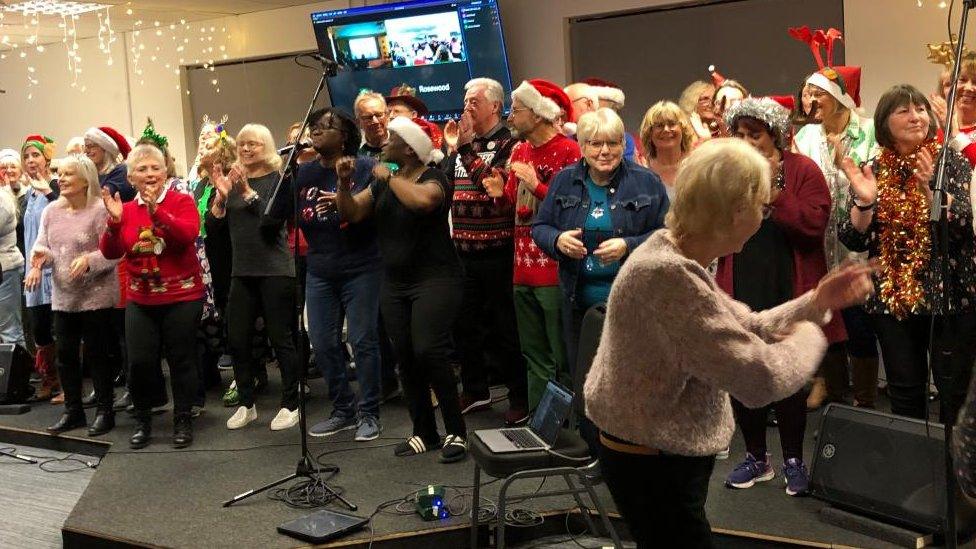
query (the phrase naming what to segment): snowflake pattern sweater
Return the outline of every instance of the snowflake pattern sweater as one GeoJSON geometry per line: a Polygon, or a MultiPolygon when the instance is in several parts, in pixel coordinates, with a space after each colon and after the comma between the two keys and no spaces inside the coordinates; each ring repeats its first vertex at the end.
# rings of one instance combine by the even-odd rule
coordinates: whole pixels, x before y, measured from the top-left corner
{"type": "Polygon", "coordinates": [[[561,134],[557,134],[547,142],[537,147],[532,146],[529,142],[519,143],[514,149],[510,158],[510,163],[521,162],[534,166],[539,183],[535,190],[531,191],[533,206],[523,204],[524,200],[519,199],[520,191],[523,195],[529,192],[519,181],[512,169],[508,174],[503,197],[498,199],[508,204],[515,205],[515,265],[513,282],[518,285],[537,287],[558,286],[558,263],[546,255],[533,241],[531,233],[531,225],[535,218],[539,205],[548,192],[549,184],[558,172],[579,160],[581,155],[577,142],[561,134]]]}

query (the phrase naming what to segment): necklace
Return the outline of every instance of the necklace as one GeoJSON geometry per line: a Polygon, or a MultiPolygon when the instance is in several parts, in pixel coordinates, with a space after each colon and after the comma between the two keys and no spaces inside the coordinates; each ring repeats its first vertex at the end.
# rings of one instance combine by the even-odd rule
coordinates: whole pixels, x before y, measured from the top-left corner
{"type": "Polygon", "coordinates": [[[916,170],[918,153],[923,149],[928,150],[933,158],[937,158],[940,147],[933,139],[920,145],[908,155],[900,156],[893,150],[885,148],[879,157],[877,181],[878,192],[875,218],[878,224],[879,260],[879,297],[897,319],[901,319],[908,314],[915,313],[926,301],[921,280],[925,273],[929,259],[930,237],[928,222],[929,207],[927,198],[915,182],[914,174],[916,170]]]}

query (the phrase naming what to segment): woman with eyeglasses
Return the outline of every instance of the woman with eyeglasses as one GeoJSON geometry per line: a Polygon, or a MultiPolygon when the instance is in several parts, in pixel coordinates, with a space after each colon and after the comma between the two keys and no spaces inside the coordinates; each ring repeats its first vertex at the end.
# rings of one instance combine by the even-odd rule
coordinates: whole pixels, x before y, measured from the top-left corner
{"type": "Polygon", "coordinates": [[[228,321],[228,344],[233,361],[234,373],[239,399],[239,407],[226,423],[228,429],[241,429],[258,418],[254,400],[255,384],[252,350],[252,338],[256,319],[262,309],[270,339],[279,363],[282,385],[280,407],[269,427],[274,431],[287,429],[298,425],[298,369],[294,331],[296,324],[295,291],[295,265],[287,243],[286,216],[265,216],[265,208],[277,184],[281,162],[269,129],[261,124],[247,124],[239,132],[236,140],[238,162],[225,174],[220,164],[214,164],[211,179],[217,194],[206,218],[207,231],[216,230],[225,223],[229,230],[232,248],[232,273],[226,314],[228,321]]]}
{"type": "MultiPolygon", "coordinates": [[[[624,125],[616,112],[606,107],[593,112],[584,114],[578,121],[577,132],[583,158],[560,172],[553,180],[532,227],[532,236],[536,244],[559,264],[559,285],[562,291],[563,334],[571,373],[575,371],[580,328],[586,310],[597,304],[607,302],[611,286],[627,255],[662,226],[670,203],[664,185],[654,173],[624,158],[624,125]]],[[[589,441],[596,448],[596,439],[594,435],[589,441]]]]}
{"type": "MultiPolygon", "coordinates": [[[[818,166],[808,157],[790,152],[790,112],[769,98],[747,98],[726,110],[725,120],[733,135],[747,142],[767,160],[773,173],[769,199],[763,206],[763,220],[758,230],[738,252],[719,259],[716,282],[723,290],[755,311],[772,309],[813,289],[827,272],[824,248],[824,236],[830,213],[831,199],[825,179],[818,166]]],[[[787,494],[792,496],[804,494],[808,486],[808,473],[803,461],[802,447],[806,423],[806,391],[802,389],[767,406],[752,409],[733,397],[732,406],[746,444],[746,459],[727,476],[726,485],[733,488],[750,488],[757,482],[772,480],[775,476],[766,447],[766,425],[769,408],[775,410],[783,453],[783,470],[787,494]]],[[[823,329],[829,343],[840,341],[847,337],[837,315],[823,329]]]]}
{"type": "Polygon", "coordinates": [[[669,101],[659,101],[647,110],[641,124],[639,134],[645,157],[643,165],[658,175],[665,186],[669,200],[674,197],[674,184],[678,168],[681,162],[690,152],[699,139],[687,115],[677,104],[669,101]]]}

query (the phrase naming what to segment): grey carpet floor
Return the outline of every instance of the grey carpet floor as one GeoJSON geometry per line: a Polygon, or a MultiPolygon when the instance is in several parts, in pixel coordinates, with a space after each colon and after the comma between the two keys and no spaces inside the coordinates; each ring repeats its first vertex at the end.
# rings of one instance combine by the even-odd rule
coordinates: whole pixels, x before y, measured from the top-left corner
{"type": "MultiPolygon", "coordinates": [[[[0,455],[0,548],[61,548],[61,527],[95,474],[96,470],[75,462],[47,462],[42,464],[29,464],[0,455]]],[[[22,446],[14,447],[0,443],[0,448],[10,451],[15,448],[16,454],[36,456],[41,463],[51,458],[64,458],[69,454],[22,446]]],[[[79,459],[97,464],[98,458],[74,455],[79,459]]]]}
{"type": "MultiPolygon", "coordinates": [[[[276,533],[277,524],[305,515],[310,511],[290,508],[261,494],[228,509],[220,508],[223,500],[292,472],[298,457],[297,429],[273,433],[267,428],[278,407],[277,375],[272,371],[270,391],[258,397],[259,420],[244,429],[229,432],[223,425],[232,410],[219,406],[219,391],[209,394],[207,411],[195,422],[196,440],[190,450],[173,450],[170,445],[172,414],[168,411],[154,417],[155,441],[145,450],[129,451],[127,441],[135,422],[126,414],[118,415],[118,427],[102,439],[114,444],[67,522],[65,527],[104,533],[122,539],[170,547],[293,547],[301,544],[276,533]]],[[[310,452],[342,468],[333,480],[359,508],[360,515],[369,515],[380,503],[402,496],[429,483],[457,486],[458,504],[470,505],[473,464],[470,459],[458,464],[438,464],[435,453],[408,458],[394,458],[391,446],[410,435],[410,421],[403,401],[396,401],[382,406],[383,439],[365,443],[354,443],[352,430],[328,439],[310,438],[310,452]]],[[[879,548],[892,547],[876,540],[825,524],[817,516],[823,504],[810,498],[792,498],[785,494],[781,477],[748,490],[735,491],[724,488],[724,479],[745,452],[740,435],[733,438],[732,459],[718,462],[711,482],[707,509],[713,528],[756,533],[832,545],[879,548]]],[[[373,534],[377,539],[407,533],[462,526],[468,520],[461,515],[440,522],[423,522],[415,515],[400,515],[388,510],[373,519],[373,534]]],[[[0,417],[0,425],[39,430],[56,420],[59,409],[42,403],[26,415],[0,417]]],[[[500,401],[487,411],[465,416],[469,431],[499,426],[508,402],[500,401]]],[[[322,379],[311,380],[310,424],[325,418],[330,408],[322,379]]],[[[530,501],[518,506],[541,511],[563,510],[575,507],[570,497],[530,501]]],[[[779,469],[779,440],[775,429],[770,429],[768,444],[779,469]]],[[[809,455],[817,415],[811,414],[806,447],[809,455]]],[[[485,497],[496,498],[499,482],[484,487],[485,497]]],[[[535,491],[540,482],[525,481],[517,492],[535,491]]],[[[606,504],[613,506],[606,489],[599,488],[606,504]]],[[[369,530],[349,537],[369,539],[369,530]]],[[[548,480],[545,489],[558,488],[555,480],[548,480]]],[[[84,437],[83,429],[69,434],[84,437]]]]}

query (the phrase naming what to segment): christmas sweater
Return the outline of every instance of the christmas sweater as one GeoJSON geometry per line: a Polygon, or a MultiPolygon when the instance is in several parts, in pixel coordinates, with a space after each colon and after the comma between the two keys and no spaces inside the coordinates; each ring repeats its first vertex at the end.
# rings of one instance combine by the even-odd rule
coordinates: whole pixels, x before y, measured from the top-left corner
{"type": "Polygon", "coordinates": [[[110,260],[124,257],[127,277],[126,298],[141,305],[164,305],[179,302],[198,300],[204,297],[204,288],[195,243],[200,230],[200,219],[193,197],[182,193],[164,190],[158,199],[156,212],[151,215],[141,197],[124,204],[120,223],[110,221],[99,242],[99,247],[105,257],[110,260]]]}
{"type": "Polygon", "coordinates": [[[561,134],[557,134],[547,142],[537,147],[532,146],[529,142],[522,142],[514,147],[509,163],[522,162],[534,167],[539,183],[532,192],[518,180],[513,169],[508,173],[503,195],[498,202],[515,206],[515,263],[513,282],[518,285],[537,287],[558,286],[558,263],[546,255],[535,243],[531,234],[531,226],[536,216],[540,204],[547,194],[550,183],[555,175],[564,168],[578,161],[581,157],[579,146],[574,140],[561,134]]]}
{"type": "Polygon", "coordinates": [[[961,153],[969,162],[971,166],[976,166],[976,125],[973,126],[959,127],[957,136],[949,141],[950,147],[961,153]]]}
{"type": "Polygon", "coordinates": [[[446,173],[455,180],[452,207],[453,238],[459,253],[465,254],[504,249],[512,243],[514,224],[512,205],[506,202],[494,201],[486,192],[482,184],[483,179],[492,174],[492,169],[505,166],[514,147],[518,142],[504,125],[499,125],[497,129],[460,147],[457,153],[450,158],[446,166],[446,173]]]}

